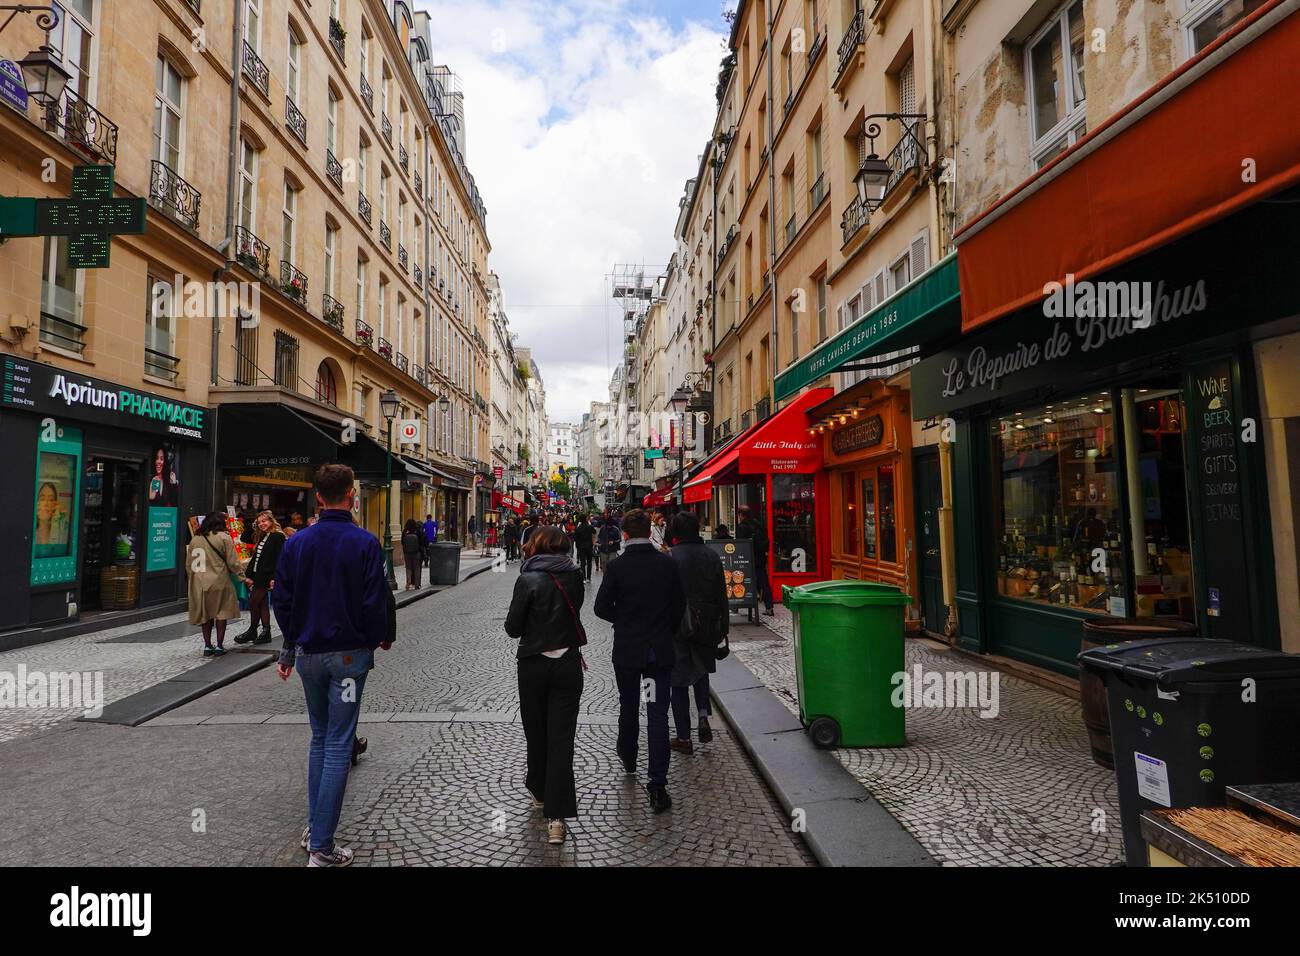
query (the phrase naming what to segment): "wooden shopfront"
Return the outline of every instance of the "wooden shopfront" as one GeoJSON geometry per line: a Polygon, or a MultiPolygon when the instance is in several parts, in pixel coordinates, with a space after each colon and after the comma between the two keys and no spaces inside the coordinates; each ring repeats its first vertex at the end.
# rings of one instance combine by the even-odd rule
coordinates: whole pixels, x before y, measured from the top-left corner
{"type": "Polygon", "coordinates": [[[823,459],[828,476],[830,503],[830,576],[834,579],[872,581],[896,585],[916,597],[916,572],[912,523],[911,429],[909,391],[881,380],[866,380],[809,412],[809,419],[822,439],[823,459]]]}

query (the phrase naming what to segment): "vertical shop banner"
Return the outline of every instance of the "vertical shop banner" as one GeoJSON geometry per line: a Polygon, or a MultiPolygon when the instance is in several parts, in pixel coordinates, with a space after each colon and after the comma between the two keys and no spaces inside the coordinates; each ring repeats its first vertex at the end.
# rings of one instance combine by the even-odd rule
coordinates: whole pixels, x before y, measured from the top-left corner
{"type": "Polygon", "coordinates": [[[178,509],[174,507],[156,507],[150,506],[147,515],[146,573],[173,570],[176,564],[178,523],[178,509]]]}
{"type": "Polygon", "coordinates": [[[1193,495],[1202,530],[1200,538],[1204,576],[1198,583],[1199,605],[1205,613],[1206,636],[1249,642],[1251,621],[1246,574],[1250,563],[1246,554],[1241,491],[1242,465],[1240,402],[1235,400],[1234,364],[1227,358],[1191,368],[1187,401],[1194,444],[1190,457],[1193,473],[1193,495]]]}
{"type": "Polygon", "coordinates": [[[757,595],[753,549],[753,542],[749,540],[711,540],[706,543],[714,549],[721,559],[727,588],[729,610],[757,609],[757,595]]]}
{"type": "Polygon", "coordinates": [[[77,538],[82,450],[82,434],[80,430],[68,427],[59,428],[51,424],[48,431],[43,425],[38,436],[30,584],[37,586],[75,581],[77,577],[77,538]]]}

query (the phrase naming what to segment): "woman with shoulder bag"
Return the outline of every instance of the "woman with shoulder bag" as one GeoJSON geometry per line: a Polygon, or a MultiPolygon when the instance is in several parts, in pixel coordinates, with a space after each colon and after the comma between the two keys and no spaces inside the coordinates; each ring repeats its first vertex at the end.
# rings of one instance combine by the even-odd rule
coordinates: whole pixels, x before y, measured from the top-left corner
{"type": "Polygon", "coordinates": [[[258,514],[254,522],[254,553],[247,566],[245,573],[245,583],[249,589],[250,628],[245,633],[234,638],[236,644],[267,644],[272,641],[270,619],[269,597],[280,553],[286,540],[286,536],[271,510],[264,510],[258,514]],[[262,634],[257,633],[260,622],[262,634]]]}
{"type": "Polygon", "coordinates": [[[406,572],[406,590],[415,590],[421,587],[422,554],[425,546],[424,536],[419,525],[413,518],[406,522],[401,537],[401,542],[406,572]]]}
{"type": "Polygon", "coordinates": [[[709,674],[714,673],[721,646],[727,638],[729,626],[729,611],[725,578],[720,556],[704,542],[700,534],[698,518],[692,512],[684,511],[674,516],[671,535],[675,543],[670,552],[680,571],[687,595],[687,610],[680,630],[675,639],[675,662],[671,677],[671,703],[677,738],[670,741],[670,749],[689,755],[694,749],[690,737],[690,698],[693,690],[698,716],[698,738],[700,743],[711,743],[709,674]]]}
{"type": "Polygon", "coordinates": [[[517,667],[521,717],[527,744],[526,784],[535,808],[542,809],[548,822],[547,842],[558,845],[565,840],[565,820],[577,815],[576,792],[573,763],[578,713],[586,665],[579,648],[587,642],[579,613],[584,597],[584,584],[581,572],[569,553],[569,539],[558,527],[541,527],[530,536],[505,623],[506,634],[518,640],[517,667]]]}
{"type": "Polygon", "coordinates": [[[203,657],[224,655],[224,641],[227,621],[240,618],[240,612],[232,574],[241,574],[242,570],[233,542],[226,529],[225,515],[215,511],[205,518],[187,548],[188,599],[189,623],[201,625],[204,644],[203,657]],[[211,637],[214,623],[216,632],[216,648],[212,644],[211,637]]]}

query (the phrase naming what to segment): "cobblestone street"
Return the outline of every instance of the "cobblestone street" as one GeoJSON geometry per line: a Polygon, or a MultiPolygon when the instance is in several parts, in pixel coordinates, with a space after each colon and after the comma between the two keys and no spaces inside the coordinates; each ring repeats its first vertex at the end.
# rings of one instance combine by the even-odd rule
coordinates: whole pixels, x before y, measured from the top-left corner
{"type": "MultiPolygon", "coordinates": [[[[659,817],[650,813],[644,796],[644,740],[638,780],[625,779],[614,754],[616,703],[610,661],[611,629],[583,609],[591,644],[577,742],[579,812],[564,846],[546,847],[540,813],[531,812],[524,786],[524,735],[518,719],[512,643],[500,629],[516,573],[514,565],[504,573],[488,573],[399,610],[400,640],[371,673],[363,699],[363,722],[370,749],[350,778],[338,839],[356,849],[358,864],[605,865],[811,865],[812,858],[722,720],[714,720],[715,740],[691,756],[673,755],[669,783],[675,807],[659,817]]],[[[71,721],[66,714],[22,715],[6,725],[0,764],[13,769],[0,796],[0,864],[303,864],[298,841],[305,814],[306,722],[299,680],[281,683],[269,667],[136,728],[71,721]]],[[[100,634],[5,655],[4,667],[39,658],[42,668],[86,669],[114,654],[110,684],[135,689],[200,663],[196,635],[156,643],[104,645],[100,634]]]]}

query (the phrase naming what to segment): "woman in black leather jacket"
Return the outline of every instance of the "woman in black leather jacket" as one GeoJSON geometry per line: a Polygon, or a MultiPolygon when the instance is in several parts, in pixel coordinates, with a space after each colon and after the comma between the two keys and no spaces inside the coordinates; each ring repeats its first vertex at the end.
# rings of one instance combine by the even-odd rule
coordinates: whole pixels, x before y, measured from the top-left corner
{"type": "Polygon", "coordinates": [[[506,634],[519,640],[517,667],[521,717],[527,742],[526,786],[532,796],[534,808],[541,808],[549,822],[547,840],[554,845],[564,842],[565,819],[577,816],[573,761],[577,722],[585,665],[579,648],[586,642],[579,615],[584,596],[583,576],[569,553],[571,544],[559,527],[539,527],[529,538],[505,625],[506,634]]]}

